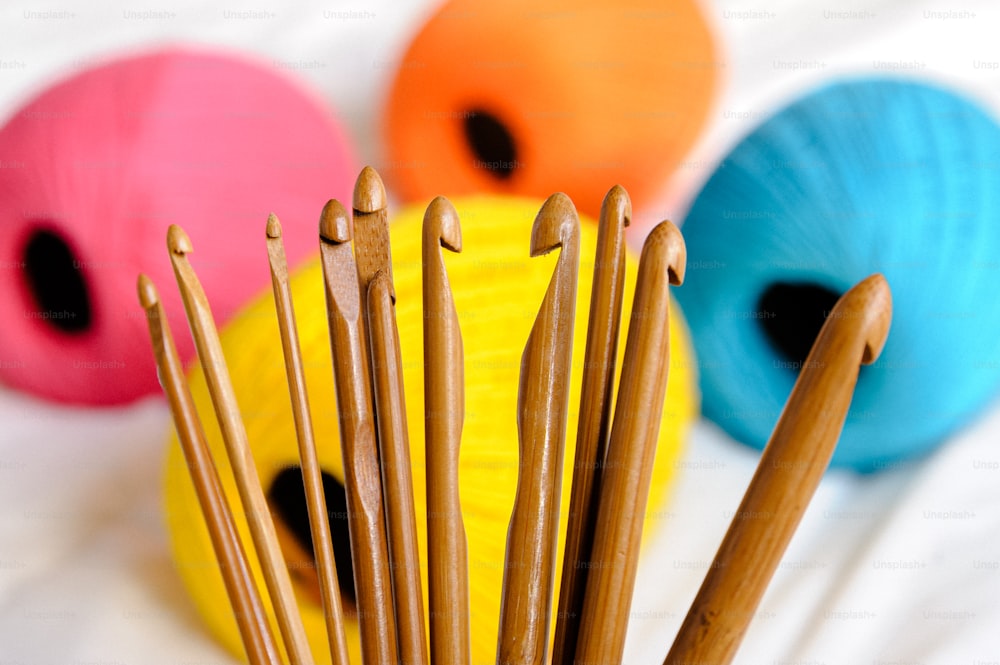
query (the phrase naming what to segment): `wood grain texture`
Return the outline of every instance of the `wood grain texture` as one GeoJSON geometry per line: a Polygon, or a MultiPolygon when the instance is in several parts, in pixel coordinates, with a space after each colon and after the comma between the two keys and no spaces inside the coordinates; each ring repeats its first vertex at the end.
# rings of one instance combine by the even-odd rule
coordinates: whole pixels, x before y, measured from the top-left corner
{"type": "Polygon", "coordinates": [[[497,664],[541,665],[547,661],[548,638],[554,579],[562,469],[568,404],[568,389],[579,262],[579,222],[573,203],[563,194],[554,194],[543,205],[532,228],[531,254],[534,258],[560,248],[560,255],[522,356],[517,415],[520,452],[518,484],[508,533],[501,607],[497,657],[497,664]]]}
{"type": "Polygon", "coordinates": [[[464,354],[460,328],[441,249],[460,252],[462,246],[461,231],[457,212],[446,199],[437,196],[428,207],[423,220],[422,240],[425,413],[425,449],[427,476],[428,573],[431,656],[434,665],[468,665],[471,661],[470,608],[467,543],[459,492],[459,453],[464,417],[464,354]]]}
{"type": "Polygon", "coordinates": [[[396,294],[392,289],[393,281],[390,240],[389,235],[387,198],[383,182],[377,171],[369,166],[365,166],[356,180],[353,195],[353,236],[355,257],[358,273],[359,286],[363,299],[371,281],[379,271],[386,273],[390,287],[392,299],[395,300],[396,294]]]}
{"type": "Polygon", "coordinates": [[[193,247],[187,235],[179,226],[171,225],[168,230],[167,243],[171,261],[204,374],[254,543],[289,658],[294,665],[311,665],[313,660],[287,568],[280,547],[272,518],[252,455],[207,297],[187,257],[193,247]]]}
{"type": "Polygon", "coordinates": [[[348,665],[348,654],[340,592],[320,465],[318,461],[306,387],[302,355],[299,344],[280,221],[272,213],[266,225],[266,242],[274,297],[298,446],[312,542],[332,661],[333,665],[348,665]]]}
{"type": "Polygon", "coordinates": [[[397,662],[396,630],[393,606],[381,479],[371,398],[372,392],[365,341],[365,333],[357,270],[351,246],[351,226],[343,206],[334,199],[324,207],[320,222],[320,257],[323,270],[342,446],[349,529],[357,600],[363,662],[367,665],[378,665],[397,662]]]}
{"type": "Polygon", "coordinates": [[[593,546],[588,564],[589,573],[574,662],[612,664],[621,662],[630,611],[645,512],[668,378],[670,351],[669,318],[669,285],[682,283],[686,260],[686,249],[681,234],[671,222],[664,221],[654,228],[644,243],[632,308],[617,400],[600,492],[593,546]]]}
{"type": "Polygon", "coordinates": [[[607,194],[602,204],[598,233],[583,370],[571,493],[561,576],[560,593],[555,625],[552,661],[553,665],[572,665],[579,633],[598,503],[597,499],[610,429],[616,362],[625,278],[625,229],[630,223],[632,211],[629,198],[623,187],[615,186],[607,194]]]}
{"type": "Polygon", "coordinates": [[[249,663],[253,665],[278,665],[282,662],[280,652],[267,617],[263,601],[254,581],[246,554],[238,535],[233,516],[225,497],[184,372],[163,307],[153,283],[144,274],[138,277],[138,293],[141,304],[145,311],[161,384],[167,397],[179,440],[208,530],[249,663]]]}
{"type": "Polygon", "coordinates": [[[770,580],[829,463],[846,418],[861,364],[873,363],[884,346],[891,322],[891,295],[885,278],[876,273],[862,281],[842,296],[828,316],[803,367],[748,488],[699,591],[666,658],[665,665],[683,665],[694,662],[729,664],[732,660],[770,580]]]}

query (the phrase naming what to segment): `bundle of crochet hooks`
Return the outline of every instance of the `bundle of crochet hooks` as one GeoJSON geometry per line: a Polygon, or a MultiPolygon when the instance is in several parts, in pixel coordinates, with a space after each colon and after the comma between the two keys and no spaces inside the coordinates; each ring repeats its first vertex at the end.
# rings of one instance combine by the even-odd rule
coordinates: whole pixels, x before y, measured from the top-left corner
{"type": "MultiPolygon", "coordinates": [[[[685,260],[682,236],[669,221],[656,226],[644,244],[616,398],[613,384],[624,278],[624,229],[631,214],[627,193],[615,186],[606,197],[600,220],[571,497],[571,511],[554,632],[551,627],[560,490],[579,250],[577,216],[569,199],[557,193],[544,202],[529,239],[532,257],[559,250],[557,263],[522,356],[518,401],[520,473],[508,537],[497,651],[497,663],[546,663],[572,663],[621,662],[660,412],[669,369],[668,286],[682,281],[685,260]]],[[[348,519],[363,663],[470,663],[468,574],[457,475],[464,402],[462,340],[440,249],[462,251],[458,213],[440,196],[428,206],[423,227],[425,408],[427,462],[428,606],[424,612],[394,301],[385,191],[377,174],[366,167],[356,183],[352,216],[335,200],[324,206],[320,222],[320,255],[324,275],[348,507],[348,519]]],[[[828,462],[847,411],[860,363],[873,361],[885,340],[891,308],[885,280],[875,275],[846,293],[823,328],[718,556],[675,643],[666,662],[728,662],[828,462]],[[733,585],[730,573],[736,571],[754,583],[733,585]],[[741,520],[740,515],[768,515],[767,519],[741,520]]],[[[193,246],[180,227],[170,227],[168,247],[239,492],[240,508],[229,510],[154,285],[140,275],[138,296],[146,311],[160,375],[209,529],[250,663],[312,663],[285,564],[254,466],[207,299],[186,256],[193,246]],[[239,543],[232,513],[247,515],[253,547],[239,543]],[[267,589],[256,590],[247,559],[256,554],[267,589]],[[267,598],[274,610],[280,641],[268,623],[267,598]]],[[[332,663],[348,662],[343,617],[318,465],[278,219],[270,216],[266,236],[332,663]]]]}

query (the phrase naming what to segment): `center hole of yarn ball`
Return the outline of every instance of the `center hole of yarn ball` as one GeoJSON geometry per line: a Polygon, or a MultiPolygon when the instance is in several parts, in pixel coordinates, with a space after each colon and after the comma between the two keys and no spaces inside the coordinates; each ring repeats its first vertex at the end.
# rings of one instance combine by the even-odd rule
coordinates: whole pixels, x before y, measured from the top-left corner
{"type": "MultiPolygon", "coordinates": [[[[300,588],[319,606],[322,602],[319,580],[313,550],[313,543],[301,467],[293,466],[281,470],[274,479],[267,493],[267,497],[275,522],[284,555],[293,579],[300,588]]],[[[341,482],[332,475],[322,471],[323,487],[339,586],[344,613],[351,616],[356,613],[356,596],[347,517],[348,513],[345,488],[341,482]]]]}
{"type": "Polygon", "coordinates": [[[466,113],[464,119],[464,129],[466,138],[475,156],[475,166],[486,170],[500,180],[507,180],[512,176],[517,165],[517,149],[513,136],[499,119],[490,113],[480,109],[475,109],[466,113]]]}
{"type": "Polygon", "coordinates": [[[82,265],[62,236],[50,230],[36,230],[28,239],[23,252],[23,269],[28,289],[35,301],[36,315],[59,332],[77,335],[88,330],[92,322],[92,309],[86,282],[80,268],[82,265]]]}
{"type": "Polygon", "coordinates": [[[782,354],[788,363],[788,367],[797,373],[806,359],[827,316],[841,295],[828,288],[812,283],[795,283],[777,282],[769,286],[762,294],[757,305],[756,319],[764,329],[765,335],[778,352],[782,354]]]}

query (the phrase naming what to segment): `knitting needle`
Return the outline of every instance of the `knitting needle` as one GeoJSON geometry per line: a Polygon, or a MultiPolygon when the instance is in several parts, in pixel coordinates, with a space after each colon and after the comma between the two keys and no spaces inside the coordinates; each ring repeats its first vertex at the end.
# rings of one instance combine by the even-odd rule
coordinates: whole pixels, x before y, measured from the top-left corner
{"type": "Polygon", "coordinates": [[[171,261],[224,441],[255,546],[289,657],[293,664],[309,665],[313,662],[304,628],[295,598],[288,570],[282,555],[275,529],[249,445],[217,332],[207,298],[187,257],[193,247],[187,234],[177,225],[170,225],[167,240],[171,261]]]}
{"type": "Polygon", "coordinates": [[[467,542],[461,510],[458,476],[459,450],[464,417],[464,356],[462,339],[450,285],[441,252],[442,247],[453,252],[461,252],[461,230],[457,213],[451,203],[443,197],[436,197],[428,207],[423,220],[422,256],[423,260],[423,302],[425,414],[429,604],[431,655],[434,665],[468,665],[471,660],[467,542]]]}
{"type": "Polygon", "coordinates": [[[556,553],[561,475],[566,423],[579,256],[579,221],[572,203],[565,194],[554,194],[545,201],[534,222],[531,239],[531,256],[536,257],[561,248],[552,278],[527,341],[521,361],[517,419],[520,450],[519,477],[508,534],[501,605],[497,660],[498,665],[515,664],[540,665],[546,661],[556,553]]]}
{"type": "Polygon", "coordinates": [[[332,661],[336,665],[348,665],[348,655],[340,593],[320,466],[318,461],[306,387],[303,363],[296,325],[281,225],[277,217],[271,213],[266,224],[266,242],[276,309],[297,438],[311,534],[332,661]]]}
{"type": "Polygon", "coordinates": [[[625,189],[616,185],[607,194],[603,202],[600,216],[582,382],[571,494],[558,606],[554,634],[552,664],[557,665],[572,665],[575,652],[587,581],[589,553],[592,547],[601,478],[611,420],[611,412],[625,273],[625,228],[630,224],[631,204],[625,189]]]}
{"type": "Polygon", "coordinates": [[[638,560],[638,553],[668,377],[670,350],[668,284],[679,285],[683,280],[686,258],[684,241],[678,229],[667,220],[654,228],[644,243],[631,313],[620,383],[604,472],[601,483],[595,532],[575,658],[575,662],[612,664],[621,662],[638,560]]]}
{"type": "Polygon", "coordinates": [[[351,246],[351,225],[343,206],[334,199],[324,206],[319,224],[321,261],[324,278],[341,436],[350,539],[357,597],[363,662],[367,665],[378,665],[397,662],[396,628],[393,607],[380,473],[371,398],[372,394],[367,357],[357,270],[351,246]]]}
{"type": "Polygon", "coordinates": [[[140,302],[146,313],[160,380],[169,402],[179,439],[216,555],[250,665],[280,665],[281,659],[261,598],[252,576],[246,554],[238,537],[232,514],[224,496],[221,485],[175,346],[169,324],[155,287],[147,275],[139,275],[137,288],[140,302]]]}
{"type": "Polygon", "coordinates": [[[667,665],[697,662],[730,663],[775,569],[827,467],[844,424],[858,376],[859,365],[874,362],[884,346],[891,322],[891,293],[884,277],[878,273],[863,280],[843,295],[828,316],[808,356],[748,488],[697,595],[666,658],[667,665]]]}
{"type": "Polygon", "coordinates": [[[394,305],[396,297],[393,281],[386,192],[382,180],[372,167],[366,165],[356,180],[353,196],[354,249],[366,327],[369,331],[370,367],[374,390],[375,420],[379,434],[378,450],[381,465],[385,500],[392,587],[401,660],[409,665],[419,665],[427,662],[427,652],[411,469],[399,344],[394,305]],[[389,299],[387,303],[379,297],[372,298],[371,285],[380,272],[382,276],[389,299]],[[381,307],[381,328],[376,332],[371,309],[373,305],[381,307]],[[384,414],[390,421],[382,423],[384,414]]]}
{"type": "Polygon", "coordinates": [[[415,511],[414,504],[400,352],[389,274],[380,271],[370,280],[367,302],[369,311],[372,370],[381,457],[391,575],[401,662],[414,665],[427,663],[427,657],[415,511]]]}

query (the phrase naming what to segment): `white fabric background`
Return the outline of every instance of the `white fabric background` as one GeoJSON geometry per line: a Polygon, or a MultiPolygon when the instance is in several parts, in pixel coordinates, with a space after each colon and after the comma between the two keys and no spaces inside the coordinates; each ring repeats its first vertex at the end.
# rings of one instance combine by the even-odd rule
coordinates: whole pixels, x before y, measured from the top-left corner
{"type": "MultiPolygon", "coordinates": [[[[203,630],[170,564],[160,498],[160,467],[169,418],[159,398],[121,409],[93,410],[58,407],[0,388],[0,663],[16,665],[83,663],[232,663],[203,630]]],[[[927,460],[867,477],[832,471],[823,482],[748,633],[737,663],[776,665],[984,665],[1000,661],[1000,413],[995,407],[927,460]]],[[[349,127],[363,161],[378,165],[383,155],[377,121],[389,76],[407,41],[434,6],[432,2],[307,2],[292,10],[279,3],[223,2],[210,9],[195,2],[90,2],[87,6],[6,2],[0,9],[0,119],[70,68],[111,53],[169,43],[204,43],[251,51],[301,76],[325,96],[349,127]],[[170,18],[142,20],[125,17],[146,10],[172,13],[170,18]],[[263,19],[236,20],[229,13],[251,9],[267,12],[263,19]],[[61,17],[41,18],[42,11],[66,12],[61,17]],[[358,18],[336,18],[346,10],[358,18]]],[[[1000,114],[1000,7],[994,2],[876,0],[829,3],[797,0],[715,1],[705,6],[726,49],[717,63],[726,82],[706,136],[657,205],[636,212],[640,222],[680,217],[694,192],[724,151],[770,112],[819,81],[847,73],[916,75],[958,87],[1000,114]]],[[[696,427],[670,503],[658,509],[662,519],[641,566],[626,656],[627,663],[660,663],[752,473],[758,454],[734,443],[708,422],[696,427]]]]}

